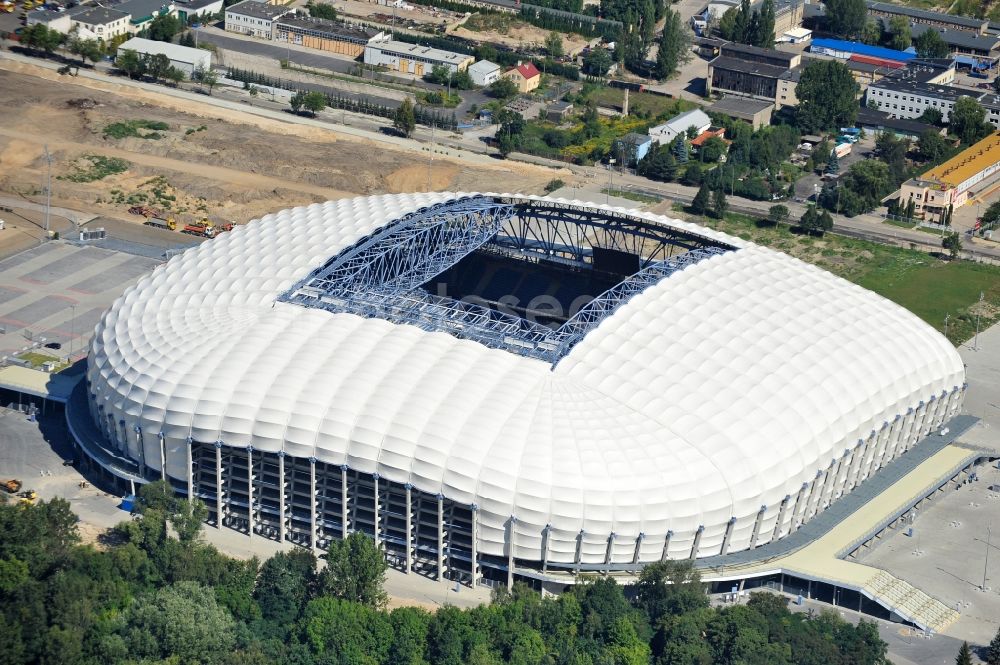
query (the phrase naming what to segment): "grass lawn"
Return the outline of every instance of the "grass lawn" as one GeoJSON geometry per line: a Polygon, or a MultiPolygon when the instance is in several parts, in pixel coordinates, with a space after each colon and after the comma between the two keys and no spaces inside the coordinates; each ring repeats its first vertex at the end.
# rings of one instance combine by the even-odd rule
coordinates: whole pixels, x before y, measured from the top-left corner
{"type": "MultiPolygon", "coordinates": [[[[939,331],[943,332],[945,315],[949,315],[948,338],[956,345],[974,336],[977,308],[981,316],[981,329],[985,329],[1000,318],[1000,267],[965,261],[948,261],[933,257],[923,252],[829,234],[821,238],[794,234],[787,225],[758,227],[756,219],[741,214],[728,214],[725,220],[704,219],[699,221],[707,226],[786,253],[818,266],[875,292],[910,310],[939,331]],[[976,306],[981,291],[984,295],[983,306],[976,306]]],[[[677,214],[676,203],[672,214],[677,214]]]]}
{"type": "Polygon", "coordinates": [[[662,199],[658,197],[623,189],[613,189],[605,188],[600,191],[602,193],[617,197],[639,202],[649,204],[659,203],[662,199]]]}
{"type": "Polygon", "coordinates": [[[69,365],[57,358],[46,354],[28,351],[17,355],[14,357],[27,361],[35,369],[40,369],[44,363],[53,361],[57,363],[53,371],[57,372],[69,365]]]}
{"type": "MultiPolygon", "coordinates": [[[[637,111],[648,111],[655,117],[665,113],[674,115],[700,106],[687,100],[671,98],[644,92],[630,92],[629,99],[630,113],[635,115],[637,111]]],[[[621,110],[624,99],[624,89],[603,87],[596,90],[590,95],[590,99],[595,100],[598,105],[621,110]]]]}

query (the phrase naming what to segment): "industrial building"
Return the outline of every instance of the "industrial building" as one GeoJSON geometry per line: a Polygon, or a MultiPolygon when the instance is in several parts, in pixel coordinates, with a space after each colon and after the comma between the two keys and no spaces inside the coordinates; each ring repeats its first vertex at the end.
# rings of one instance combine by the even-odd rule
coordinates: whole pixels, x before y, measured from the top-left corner
{"type": "Polygon", "coordinates": [[[921,24],[935,27],[970,31],[982,35],[987,33],[988,20],[948,14],[940,12],[917,9],[903,5],[868,1],[867,6],[869,15],[887,19],[897,16],[907,17],[911,24],[921,24]]]}
{"type": "Polygon", "coordinates": [[[783,59],[772,58],[768,61],[763,61],[768,57],[751,55],[752,59],[727,55],[729,44],[722,48],[720,55],[708,63],[708,74],[706,80],[706,94],[719,93],[770,101],[776,110],[786,106],[796,106],[798,102],[795,91],[801,71],[799,54],[787,54],[776,50],[771,53],[794,57],[783,59]],[[772,64],[780,60],[783,64],[772,64]],[[786,62],[795,62],[791,66],[786,62]]]}
{"type": "Polygon", "coordinates": [[[96,326],[85,377],[67,406],[67,419],[89,462],[128,482],[167,479],[179,493],[205,501],[214,525],[321,551],[353,531],[370,534],[396,568],[451,580],[544,581],[559,572],[569,584],[582,572],[635,571],[648,562],[724,556],[784,540],[959,411],[966,387],[962,361],[952,344],[912,313],[862,288],[778,252],[688,222],[577,201],[523,195],[428,193],[343,199],[270,214],[173,258],[118,298],[96,326]]]}
{"type": "Polygon", "coordinates": [[[176,7],[178,18],[185,22],[193,18],[213,15],[223,11],[224,0],[177,0],[176,7]]]}
{"type": "Polygon", "coordinates": [[[1000,170],[1000,132],[976,143],[954,157],[916,178],[907,181],[901,186],[899,203],[903,206],[913,199],[916,217],[938,222],[945,217],[949,209],[959,208],[968,201],[976,186],[991,180],[1000,170]]]}
{"type": "Polygon", "coordinates": [[[389,40],[389,34],[375,28],[348,25],[344,22],[313,18],[301,17],[294,15],[287,15],[274,22],[274,40],[355,57],[363,55],[366,45],[389,40]]]}
{"type": "Polygon", "coordinates": [[[935,30],[949,46],[953,55],[957,56],[959,64],[965,65],[988,66],[990,62],[995,62],[997,56],[996,52],[1000,41],[1000,37],[992,33],[980,34],[966,30],[942,28],[937,28],[921,24],[915,24],[911,26],[911,35],[915,39],[928,30],[935,30]]]}
{"type": "Polygon", "coordinates": [[[502,71],[500,66],[487,60],[481,60],[476,62],[468,67],[468,72],[474,85],[485,87],[490,85],[500,78],[502,71]]]}
{"type": "Polygon", "coordinates": [[[912,120],[892,117],[887,113],[866,107],[861,107],[858,111],[855,126],[873,135],[880,133],[887,132],[902,138],[907,138],[915,141],[926,131],[933,131],[937,133],[944,133],[944,129],[931,124],[912,120]]]}
{"type": "Polygon", "coordinates": [[[130,14],[130,33],[135,34],[146,28],[156,18],[160,16],[177,16],[176,7],[173,0],[126,0],[114,6],[115,10],[130,14]]]}
{"type": "Polygon", "coordinates": [[[824,55],[828,55],[841,60],[847,60],[856,55],[863,56],[880,60],[904,64],[916,57],[915,53],[902,51],[845,40],[821,38],[814,38],[810,46],[810,52],[824,55]]]}
{"type": "Polygon", "coordinates": [[[135,37],[121,44],[118,48],[119,54],[125,51],[133,51],[141,55],[151,56],[161,54],[166,55],[170,60],[170,64],[183,72],[189,77],[195,70],[210,70],[212,53],[203,49],[186,47],[171,43],[135,37]]]}
{"type": "Polygon", "coordinates": [[[436,66],[444,66],[454,73],[465,70],[474,60],[473,56],[397,41],[387,41],[366,45],[364,53],[364,62],[371,65],[384,66],[391,70],[414,75],[420,77],[429,73],[436,66]]]}
{"type": "Polygon", "coordinates": [[[286,6],[277,6],[255,0],[244,0],[225,9],[225,31],[249,35],[269,40],[274,39],[274,25],[277,20],[295,11],[291,8],[286,6]]]}
{"type": "Polygon", "coordinates": [[[770,124],[774,106],[772,102],[755,100],[742,97],[734,97],[726,96],[716,102],[706,109],[709,113],[716,113],[748,122],[755,130],[770,124]]]}

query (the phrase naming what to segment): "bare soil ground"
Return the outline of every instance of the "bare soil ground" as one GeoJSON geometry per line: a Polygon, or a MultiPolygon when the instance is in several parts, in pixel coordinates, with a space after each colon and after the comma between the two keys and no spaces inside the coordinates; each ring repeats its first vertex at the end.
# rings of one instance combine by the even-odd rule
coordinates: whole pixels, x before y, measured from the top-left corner
{"type": "Polygon", "coordinates": [[[287,207],[352,196],[394,192],[437,190],[488,190],[527,191],[539,191],[552,176],[545,169],[510,163],[463,163],[436,155],[428,176],[428,160],[415,143],[413,150],[339,134],[334,131],[264,118],[106,82],[79,79],[71,83],[52,72],[29,65],[5,62],[0,73],[0,89],[19,92],[0,97],[0,115],[6,119],[0,129],[0,194],[42,202],[46,164],[43,147],[47,145],[52,158],[53,205],[141,224],[144,218],[128,214],[129,206],[146,203],[171,215],[181,223],[204,217],[216,222],[235,221],[240,223],[287,207]],[[66,180],[85,154],[124,159],[129,163],[128,170],[89,182],[66,180]],[[138,120],[165,122],[170,129],[155,132],[162,138],[110,138],[103,133],[107,125],[138,120]]]}
{"type": "MultiPolygon", "coordinates": [[[[459,26],[449,32],[456,36],[481,42],[499,43],[514,48],[530,46],[543,46],[550,31],[532,25],[522,21],[512,20],[510,26],[506,31],[486,30],[479,31],[471,30],[463,26],[459,26]]],[[[589,40],[579,35],[572,33],[560,33],[563,40],[564,53],[575,53],[587,45],[589,40]]]]}

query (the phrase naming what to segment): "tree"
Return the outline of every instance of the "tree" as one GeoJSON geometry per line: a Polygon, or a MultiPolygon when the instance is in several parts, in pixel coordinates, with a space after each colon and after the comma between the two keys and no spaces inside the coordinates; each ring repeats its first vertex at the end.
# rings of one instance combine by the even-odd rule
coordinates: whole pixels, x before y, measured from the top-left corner
{"type": "Polygon", "coordinates": [[[152,40],[168,42],[172,41],[174,36],[184,28],[181,22],[177,17],[167,14],[155,17],[146,30],[148,38],[152,40]]]}
{"type": "MultiPolygon", "coordinates": [[[[889,47],[896,50],[903,51],[910,47],[911,43],[911,28],[909,18],[902,16],[893,16],[889,22],[889,32],[890,36],[889,47]]],[[[933,31],[932,28],[927,31],[933,31]]]]}
{"type": "Polygon", "coordinates": [[[192,80],[197,80],[203,85],[209,87],[209,96],[218,81],[217,73],[213,69],[200,66],[193,71],[192,80]]]}
{"type": "Polygon", "coordinates": [[[986,652],[986,665],[1000,665],[1000,630],[999,628],[996,634],[988,646],[986,652]]]}
{"type": "Polygon", "coordinates": [[[837,174],[839,171],[839,158],[837,155],[835,150],[831,151],[826,167],[825,173],[833,175],[837,174]]]}
{"type": "Polygon", "coordinates": [[[320,592],[324,594],[377,608],[383,607],[387,600],[387,596],[383,588],[387,566],[383,552],[377,547],[372,539],[362,532],[355,532],[346,539],[331,542],[327,555],[327,565],[319,576],[318,585],[320,592]]]}
{"type": "Polygon", "coordinates": [[[691,206],[692,212],[698,215],[705,215],[707,212],[711,203],[711,190],[707,183],[703,182],[692,202],[691,206]]]}
{"type": "Polygon", "coordinates": [[[186,78],[184,72],[176,67],[171,66],[167,71],[165,76],[167,80],[171,81],[175,86],[181,82],[186,78]]]}
{"type": "Polygon", "coordinates": [[[234,621],[225,609],[219,607],[213,591],[195,582],[183,581],[160,589],[151,594],[138,598],[125,614],[123,636],[132,657],[156,659],[175,658],[180,662],[215,663],[234,646],[234,621]]]}
{"type": "Polygon", "coordinates": [[[52,54],[59,46],[62,43],[63,35],[57,31],[49,28],[41,23],[24,28],[21,34],[20,43],[25,46],[33,50],[41,50],[48,54],[52,54]]]}
{"type": "Polygon", "coordinates": [[[966,96],[962,96],[955,102],[949,117],[950,131],[960,139],[963,144],[970,145],[986,137],[993,131],[992,126],[985,121],[986,113],[982,106],[973,98],[966,96]]]}
{"type": "Polygon", "coordinates": [[[194,48],[196,47],[196,43],[194,35],[191,31],[185,31],[181,36],[178,43],[183,46],[194,48]]]}
{"type": "Polygon", "coordinates": [[[651,150],[647,154],[638,164],[637,173],[642,176],[650,179],[665,182],[673,181],[677,172],[677,161],[668,146],[659,146],[651,150]]]}
{"type": "Polygon", "coordinates": [[[882,39],[882,34],[881,23],[875,20],[870,19],[866,21],[860,35],[860,40],[864,43],[870,45],[878,45],[882,39]]]}
{"type": "Polygon", "coordinates": [[[99,42],[95,39],[81,39],[75,36],[69,40],[68,49],[72,54],[80,56],[81,62],[81,66],[85,64],[87,59],[96,63],[103,56],[103,50],[99,42]]]}
{"type": "Polygon", "coordinates": [[[949,142],[936,131],[932,130],[925,130],[918,139],[916,152],[918,157],[925,161],[937,161],[944,157],[951,149],[949,142]]]}
{"type": "Polygon", "coordinates": [[[713,192],[712,203],[712,215],[718,219],[723,219],[728,208],[728,203],[723,189],[719,188],[713,192]]]}
{"type": "Polygon", "coordinates": [[[393,121],[393,127],[407,138],[410,137],[415,129],[416,123],[413,104],[408,96],[395,111],[393,121]]]}
{"type": "Polygon", "coordinates": [[[736,36],[742,33],[739,23],[741,15],[740,9],[736,7],[731,7],[725,11],[719,22],[718,29],[721,37],[728,41],[736,41],[736,36]]]}
{"type": "Polygon", "coordinates": [[[133,79],[141,77],[145,72],[145,64],[136,51],[127,49],[119,50],[115,60],[115,66],[133,79]]]}
{"type": "Polygon", "coordinates": [[[303,106],[304,102],[305,95],[302,91],[298,91],[290,97],[289,103],[292,109],[293,113],[299,114],[303,106]]]}
{"type": "Polygon", "coordinates": [[[687,145],[684,134],[676,136],[671,145],[671,151],[677,162],[682,164],[687,162],[689,158],[687,145]]]}
{"type": "Polygon", "coordinates": [[[161,53],[145,57],[146,63],[146,73],[156,81],[164,77],[171,66],[171,61],[167,55],[161,53]]]}
{"type": "Polygon", "coordinates": [[[330,4],[322,2],[315,2],[309,1],[306,6],[311,17],[330,20],[337,20],[337,13],[335,7],[330,4]]]}
{"type": "Polygon", "coordinates": [[[303,101],[303,107],[315,117],[318,112],[326,108],[327,104],[326,96],[322,93],[317,91],[312,91],[305,94],[303,101]]]}
{"type": "Polygon", "coordinates": [[[321,597],[310,601],[305,610],[302,622],[304,635],[315,654],[328,657],[316,662],[374,665],[386,662],[393,640],[392,624],[386,614],[366,606],[331,597],[321,597]]]}
{"type": "Polygon", "coordinates": [[[927,29],[913,40],[913,45],[919,58],[944,58],[950,56],[950,48],[938,31],[935,29],[927,29]]]}
{"type": "Polygon", "coordinates": [[[526,125],[522,116],[516,112],[506,109],[501,109],[494,117],[495,121],[500,125],[496,133],[496,138],[500,155],[505,158],[508,155],[520,147],[524,130],[526,125]]]}
{"type": "Polygon", "coordinates": [[[836,60],[813,60],[806,65],[801,75],[796,91],[799,103],[796,115],[796,123],[804,132],[820,131],[854,124],[858,109],[857,99],[858,85],[847,66],[836,60]]]}
{"type": "Polygon", "coordinates": [[[764,0],[758,12],[758,20],[756,28],[756,33],[752,42],[753,45],[764,48],[773,48],[775,40],[775,12],[773,0],[764,0]]]}
{"type": "Polygon", "coordinates": [[[948,251],[952,259],[957,258],[961,252],[962,246],[961,235],[957,232],[951,232],[944,235],[942,239],[942,247],[948,251]]]}
{"type": "Polygon", "coordinates": [[[655,77],[661,80],[668,78],[676,71],[679,64],[686,59],[689,52],[690,39],[678,12],[666,8],[664,19],[664,25],[659,42],[656,62],[654,72],[655,77]]]}
{"type": "Polygon", "coordinates": [[[511,79],[504,77],[500,77],[491,84],[488,89],[491,95],[499,99],[507,99],[514,96],[519,92],[517,86],[511,79]]]}
{"type": "Polygon", "coordinates": [[[956,665],[972,665],[971,651],[967,642],[963,642],[956,658],[956,665]]]}
{"type": "Polygon", "coordinates": [[[854,37],[861,33],[867,20],[867,8],[865,0],[827,0],[826,5],[826,24],[829,31],[841,37],[854,37]]]}
{"type": "Polygon", "coordinates": [[[774,225],[777,225],[786,221],[789,216],[789,209],[784,205],[778,204],[770,207],[768,216],[768,220],[774,225]]]}
{"type": "Polygon", "coordinates": [[[807,206],[806,210],[800,218],[798,226],[805,231],[813,231],[819,226],[819,216],[815,205],[811,204],[807,206]]]}
{"type": "Polygon", "coordinates": [[[598,47],[592,49],[584,56],[582,70],[585,73],[592,76],[602,77],[606,75],[613,62],[611,56],[606,49],[598,47]]]}
{"type": "Polygon", "coordinates": [[[315,584],[316,559],[311,552],[303,550],[293,550],[288,552],[279,552],[266,561],[261,568],[254,593],[264,619],[274,626],[276,635],[287,629],[289,625],[298,619],[315,584]]]}
{"type": "Polygon", "coordinates": [[[445,65],[434,65],[429,73],[425,75],[425,79],[429,82],[441,85],[447,85],[451,78],[451,69],[445,65]]]}
{"type": "Polygon", "coordinates": [[[563,56],[564,52],[563,40],[560,34],[556,31],[552,31],[545,37],[545,48],[548,55],[554,58],[559,58],[563,56]]]}
{"type": "Polygon", "coordinates": [[[401,607],[393,610],[389,616],[389,620],[392,625],[392,642],[389,648],[388,658],[386,662],[403,665],[424,665],[424,650],[427,639],[427,634],[432,615],[422,609],[413,607],[401,607]]]}
{"type": "Polygon", "coordinates": [[[702,162],[717,162],[726,153],[727,147],[726,142],[715,135],[704,142],[699,149],[699,157],[702,162]]]}
{"type": "Polygon", "coordinates": [[[651,625],[657,625],[663,617],[670,615],[682,615],[710,605],[705,586],[701,583],[700,574],[694,567],[691,561],[668,560],[647,565],[642,571],[635,587],[637,605],[646,613],[651,625]]]}
{"type": "Polygon", "coordinates": [[[940,109],[932,107],[926,107],[918,119],[917,120],[938,126],[942,126],[943,115],[940,109]]]}

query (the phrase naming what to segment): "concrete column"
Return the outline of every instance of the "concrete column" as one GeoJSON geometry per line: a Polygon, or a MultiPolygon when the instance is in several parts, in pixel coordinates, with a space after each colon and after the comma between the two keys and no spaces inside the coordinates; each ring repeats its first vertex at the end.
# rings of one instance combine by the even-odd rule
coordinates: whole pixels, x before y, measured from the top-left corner
{"type": "Polygon", "coordinates": [[[888,445],[888,437],[891,429],[888,422],[884,422],[878,433],[872,469],[874,471],[882,468],[888,461],[885,456],[888,445]]]}
{"type": "Polygon", "coordinates": [[[584,530],[581,529],[577,536],[577,540],[575,553],[574,558],[574,563],[577,567],[579,571],[579,567],[582,561],[582,545],[585,534],[584,530]]]}
{"type": "Polygon", "coordinates": [[[731,517],[727,524],[726,530],[720,552],[721,555],[725,555],[728,551],[730,544],[735,525],[737,521],[737,517],[731,517]]]}
{"type": "Polygon", "coordinates": [[[819,505],[819,510],[823,510],[832,502],[837,486],[837,478],[839,474],[841,458],[834,458],[831,463],[827,471],[823,492],[820,498],[819,505]]]}
{"type": "Polygon", "coordinates": [[[547,524],[543,529],[542,536],[542,571],[547,572],[547,564],[549,552],[549,545],[551,525],[547,524]]]}
{"type": "Polygon", "coordinates": [[[515,533],[516,517],[512,514],[507,523],[506,541],[507,555],[507,588],[511,590],[514,580],[515,544],[515,533]]]}
{"type": "Polygon", "coordinates": [[[223,522],[223,497],[222,474],[222,459],[221,450],[223,445],[222,441],[215,441],[216,457],[216,498],[217,528],[221,529],[223,522]]]}
{"type": "Polygon", "coordinates": [[[895,459],[898,445],[901,425],[902,421],[901,417],[897,414],[893,421],[889,425],[886,440],[885,452],[883,456],[883,466],[895,459]]]}
{"type": "Polygon", "coordinates": [[[381,541],[380,534],[380,513],[379,490],[379,476],[377,473],[373,473],[373,493],[374,537],[376,548],[380,545],[381,541]]]}
{"type": "Polygon", "coordinates": [[[791,495],[786,495],[783,499],[779,507],[779,510],[770,541],[777,541],[781,536],[781,531],[783,524],[784,517],[788,507],[791,502],[791,495]]]}
{"type": "Polygon", "coordinates": [[[193,438],[189,436],[186,440],[186,469],[187,491],[187,498],[189,503],[192,503],[194,499],[193,461],[193,438]]]}
{"type": "Polygon", "coordinates": [[[639,563],[640,556],[641,552],[641,546],[644,539],[644,533],[640,532],[636,539],[632,563],[634,565],[639,563]]]}
{"type": "Polygon", "coordinates": [[[348,481],[347,479],[348,469],[347,465],[341,465],[342,476],[341,479],[341,515],[342,531],[341,533],[342,539],[346,539],[349,531],[348,508],[349,499],[348,490],[348,481]]]}
{"type": "Polygon", "coordinates": [[[665,537],[660,561],[666,561],[669,557],[669,551],[671,538],[673,534],[673,530],[668,530],[665,537]]]}
{"type": "Polygon", "coordinates": [[[310,468],[310,487],[309,494],[310,500],[309,504],[310,508],[310,529],[309,546],[314,552],[317,548],[317,534],[318,530],[317,517],[316,475],[316,466],[317,460],[314,456],[309,458],[310,468]]]}
{"type": "Polygon", "coordinates": [[[605,559],[604,563],[609,566],[612,562],[614,542],[616,535],[614,532],[611,532],[607,540],[605,559]]]}
{"type": "Polygon", "coordinates": [[[471,572],[471,588],[475,589],[477,585],[478,569],[477,543],[478,533],[478,506],[475,504],[471,504],[471,558],[470,566],[471,572]]]}
{"type": "Polygon", "coordinates": [[[408,483],[405,486],[405,547],[406,551],[405,558],[405,573],[408,574],[412,571],[413,555],[412,511],[412,485],[408,483]]]}
{"type": "Polygon", "coordinates": [[[277,452],[278,460],[278,474],[279,496],[279,542],[284,543],[286,539],[286,497],[285,462],[286,453],[282,451],[277,452]]]}
{"type": "Polygon", "coordinates": [[[700,525],[697,530],[695,536],[692,546],[689,558],[694,561],[697,557],[700,545],[700,541],[704,531],[704,525],[700,525]]]}
{"type": "Polygon", "coordinates": [[[442,494],[437,494],[437,501],[438,527],[438,540],[437,545],[438,553],[438,581],[445,581],[445,552],[444,543],[445,539],[444,530],[444,498],[442,494]]]}
{"type": "Polygon", "coordinates": [[[138,425],[134,425],[134,430],[136,434],[137,442],[140,471],[140,475],[145,478],[146,472],[145,464],[144,443],[141,429],[138,425]]]}
{"type": "Polygon", "coordinates": [[[803,483],[796,497],[790,533],[796,530],[801,522],[802,515],[805,511],[806,507],[805,505],[806,501],[805,498],[810,485],[809,483],[803,483]]]}
{"type": "Polygon", "coordinates": [[[166,473],[165,469],[166,463],[165,437],[161,434],[159,438],[160,468],[160,472],[161,480],[166,480],[166,473]]]}
{"type": "Polygon", "coordinates": [[[254,499],[253,486],[253,465],[252,446],[248,445],[246,449],[247,457],[247,482],[248,486],[247,490],[248,504],[248,538],[252,539],[255,523],[253,503],[254,499]]]}
{"type": "Polygon", "coordinates": [[[908,448],[908,442],[914,427],[914,422],[916,413],[913,408],[909,408],[904,416],[902,429],[898,444],[897,445],[896,455],[897,457],[908,448]]]}
{"type": "Polygon", "coordinates": [[[749,545],[749,549],[754,549],[757,543],[764,516],[765,516],[767,509],[767,505],[762,505],[756,517],[749,545]]]}
{"type": "Polygon", "coordinates": [[[861,462],[864,456],[865,450],[863,440],[859,440],[851,452],[851,461],[846,480],[846,486],[849,490],[853,490],[857,486],[860,473],[861,462]]]}

